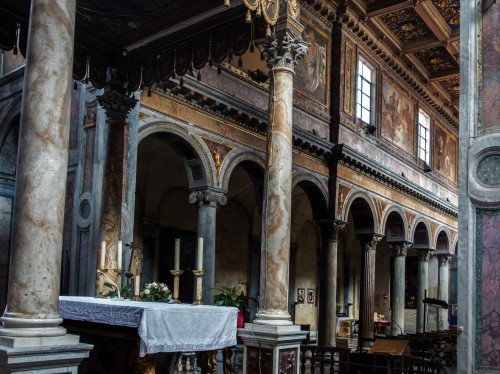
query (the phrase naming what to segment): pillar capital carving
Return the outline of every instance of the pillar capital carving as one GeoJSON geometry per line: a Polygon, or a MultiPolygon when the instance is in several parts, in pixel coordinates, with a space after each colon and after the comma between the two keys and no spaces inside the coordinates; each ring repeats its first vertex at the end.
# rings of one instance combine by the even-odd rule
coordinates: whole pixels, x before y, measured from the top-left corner
{"type": "Polygon", "coordinates": [[[432,250],[428,249],[418,249],[417,252],[418,261],[421,262],[428,262],[432,253],[432,250]]]}
{"type": "Polygon", "coordinates": [[[407,254],[408,249],[411,248],[412,243],[404,241],[402,242],[395,242],[389,243],[389,246],[391,250],[394,257],[406,256],[407,254]]]}
{"type": "Polygon", "coordinates": [[[103,94],[97,97],[97,99],[102,108],[106,111],[107,120],[111,122],[119,122],[124,123],[126,120],[130,112],[135,106],[138,100],[125,94],[118,91],[110,88],[106,88],[103,94]]]}
{"type": "Polygon", "coordinates": [[[267,62],[270,69],[283,68],[293,71],[295,68],[299,60],[304,56],[307,51],[309,44],[304,41],[301,36],[296,36],[290,29],[286,28],[266,39],[266,41],[258,45],[259,48],[267,62]]]}
{"type": "Polygon", "coordinates": [[[451,254],[439,254],[438,256],[437,254],[438,262],[438,266],[441,267],[448,266],[450,263],[451,258],[451,254]]]}
{"type": "Polygon", "coordinates": [[[226,205],[227,201],[227,197],[226,194],[208,189],[206,190],[200,190],[191,192],[189,196],[189,203],[196,203],[200,206],[210,206],[217,207],[217,205],[226,205]]]}
{"type": "Polygon", "coordinates": [[[360,241],[361,245],[361,250],[364,251],[372,251],[376,250],[377,243],[384,237],[382,236],[384,235],[372,233],[374,234],[363,234],[358,236],[358,240],[360,241]]]}
{"type": "Polygon", "coordinates": [[[340,232],[344,229],[347,222],[341,220],[333,219],[327,219],[325,220],[320,220],[316,221],[318,225],[322,228],[324,236],[328,239],[334,241],[338,241],[339,236],[340,232]]]}

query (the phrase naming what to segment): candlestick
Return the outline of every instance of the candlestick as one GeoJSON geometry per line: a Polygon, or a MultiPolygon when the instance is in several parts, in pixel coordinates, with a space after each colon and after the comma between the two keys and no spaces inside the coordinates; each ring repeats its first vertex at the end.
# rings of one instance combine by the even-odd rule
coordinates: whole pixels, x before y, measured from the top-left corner
{"type": "Polygon", "coordinates": [[[196,299],[193,303],[192,305],[201,305],[203,304],[201,300],[202,290],[202,278],[206,271],[199,269],[197,270],[192,270],[196,277],[196,299]]]}
{"type": "Polygon", "coordinates": [[[173,299],[168,303],[172,304],[181,304],[181,300],[180,302],[178,298],[179,296],[179,276],[183,274],[185,270],[180,270],[176,269],[174,270],[170,270],[171,273],[174,277],[173,297],[173,299]]]}
{"type": "Polygon", "coordinates": [[[134,279],[134,296],[139,296],[140,292],[140,280],[141,276],[138,274],[137,274],[134,279]]]}
{"type": "Polygon", "coordinates": [[[175,241],[175,257],[174,266],[174,270],[179,270],[180,268],[180,239],[176,238],[175,241]]]}
{"type": "Polygon", "coordinates": [[[117,268],[121,270],[122,268],[122,241],[118,241],[118,245],[117,262],[117,268]]]}
{"type": "Polygon", "coordinates": [[[105,262],[106,246],[106,242],[104,241],[102,241],[101,246],[101,250],[100,265],[100,269],[104,269],[105,267],[105,262]]]}
{"type": "Polygon", "coordinates": [[[197,268],[200,272],[203,268],[203,238],[199,237],[198,239],[197,258],[197,268]]]}

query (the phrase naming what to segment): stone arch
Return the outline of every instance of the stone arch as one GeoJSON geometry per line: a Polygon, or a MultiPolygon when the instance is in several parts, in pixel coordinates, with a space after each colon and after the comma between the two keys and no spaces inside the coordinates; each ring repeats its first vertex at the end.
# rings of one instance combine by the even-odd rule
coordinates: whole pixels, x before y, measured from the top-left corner
{"type": "Polygon", "coordinates": [[[412,247],[415,249],[427,249],[432,248],[433,243],[431,236],[431,229],[428,221],[423,217],[418,217],[414,222],[411,231],[411,235],[410,239],[413,243],[412,247]],[[426,235],[426,240],[422,240],[425,238],[416,238],[416,235],[421,236],[426,235]],[[419,231],[423,229],[425,231],[419,231]]]}
{"type": "Polygon", "coordinates": [[[209,186],[214,188],[215,174],[215,168],[211,157],[208,150],[197,137],[184,127],[185,124],[181,121],[175,120],[164,121],[152,118],[150,122],[146,121],[138,130],[138,144],[148,136],[159,133],[167,133],[175,135],[180,138],[192,148],[198,157],[202,175],[202,180],[194,180],[192,176],[194,168],[198,166],[197,163],[190,160],[186,160],[186,167],[189,179],[190,188],[203,187],[209,186]]]}
{"type": "Polygon", "coordinates": [[[395,236],[399,236],[403,240],[407,241],[411,241],[408,235],[408,228],[407,223],[406,216],[404,212],[400,207],[396,206],[391,206],[386,209],[381,222],[381,226],[380,230],[386,235],[387,240],[391,240],[391,237],[395,236]],[[401,220],[402,230],[402,235],[392,235],[389,233],[387,233],[387,224],[391,222],[391,218],[396,217],[397,214],[401,220]]]}
{"type": "Polygon", "coordinates": [[[21,108],[22,104],[22,100],[21,96],[17,97],[11,104],[9,109],[7,110],[5,115],[0,120],[0,124],[3,124],[3,126],[0,126],[0,149],[1,149],[9,133],[15,125],[18,117],[20,117],[21,108]]]}
{"type": "Polygon", "coordinates": [[[292,190],[299,184],[303,182],[309,183],[317,188],[323,197],[327,207],[328,207],[329,199],[328,189],[324,184],[319,177],[311,173],[303,172],[297,172],[292,178],[292,190]]]}
{"type": "Polygon", "coordinates": [[[449,252],[451,252],[450,233],[447,227],[443,226],[440,226],[436,231],[436,235],[433,241],[434,245],[435,250],[445,250],[449,252]]]}
{"type": "Polygon", "coordinates": [[[378,221],[377,223],[377,218],[375,205],[373,201],[369,195],[362,191],[357,191],[352,193],[351,193],[344,205],[344,209],[342,213],[342,221],[348,221],[349,213],[354,202],[362,200],[366,203],[370,211],[372,223],[370,225],[374,233],[380,233],[379,231],[380,225],[378,221]]]}
{"type": "Polygon", "coordinates": [[[329,217],[328,210],[328,201],[327,192],[323,186],[319,178],[311,174],[302,172],[302,173],[295,175],[292,180],[292,192],[297,185],[304,191],[308,198],[312,209],[314,219],[325,219],[329,217]]]}
{"type": "Polygon", "coordinates": [[[253,162],[261,167],[264,172],[265,170],[265,161],[259,154],[252,152],[241,152],[233,155],[230,159],[225,162],[226,165],[222,168],[221,173],[222,177],[221,178],[221,188],[227,192],[229,184],[230,179],[235,167],[240,164],[247,161],[253,162]]]}

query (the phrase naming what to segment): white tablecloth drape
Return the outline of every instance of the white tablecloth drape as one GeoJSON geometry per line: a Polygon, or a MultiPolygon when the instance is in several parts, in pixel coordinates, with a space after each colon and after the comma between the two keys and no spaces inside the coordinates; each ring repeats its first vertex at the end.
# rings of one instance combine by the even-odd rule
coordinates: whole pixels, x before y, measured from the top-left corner
{"type": "Polygon", "coordinates": [[[62,318],[66,319],[137,328],[140,339],[140,355],[162,352],[186,352],[216,350],[236,344],[237,309],[232,307],[200,306],[193,306],[189,304],[171,304],[151,302],[119,301],[89,297],[60,296],[59,314],[62,318]]]}

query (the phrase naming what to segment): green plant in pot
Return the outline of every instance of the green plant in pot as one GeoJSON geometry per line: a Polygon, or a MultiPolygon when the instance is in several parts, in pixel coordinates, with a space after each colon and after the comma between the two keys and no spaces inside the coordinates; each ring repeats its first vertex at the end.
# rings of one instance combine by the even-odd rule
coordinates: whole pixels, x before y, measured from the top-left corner
{"type": "Polygon", "coordinates": [[[214,305],[221,306],[230,306],[238,308],[239,310],[238,314],[237,327],[240,328],[244,327],[246,307],[245,303],[246,299],[244,294],[241,289],[244,283],[238,283],[233,287],[221,285],[213,289],[219,292],[218,294],[214,296],[214,305]]]}

